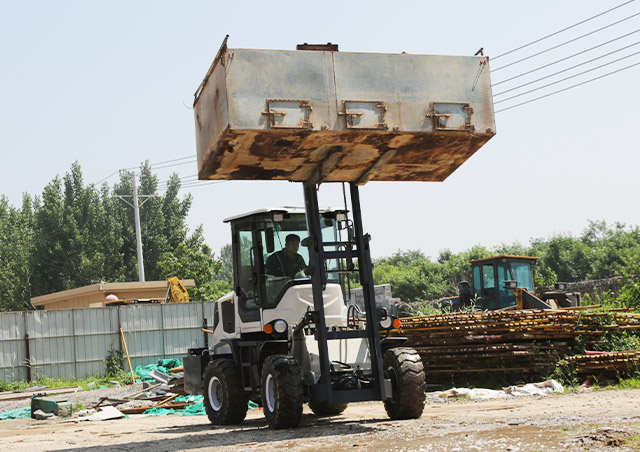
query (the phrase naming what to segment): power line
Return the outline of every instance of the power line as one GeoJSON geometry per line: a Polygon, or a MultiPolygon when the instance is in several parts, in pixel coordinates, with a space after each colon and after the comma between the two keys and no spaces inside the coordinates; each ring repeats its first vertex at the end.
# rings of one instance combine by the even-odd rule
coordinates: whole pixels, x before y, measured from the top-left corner
{"type": "Polygon", "coordinates": [[[636,0],[630,0],[628,1],[608,10],[588,18],[575,24],[553,33],[533,41],[514,49],[494,57],[491,59],[493,60],[507,55],[549,38],[587,22],[601,16],[606,14],[632,2],[636,0]]]}
{"type": "MultiPolygon", "coordinates": [[[[493,97],[499,96],[501,95],[518,89],[560,74],[592,62],[621,51],[634,46],[640,44],[640,41],[635,43],[597,57],[578,64],[546,76],[537,79],[520,85],[498,93],[494,94],[493,97]]],[[[631,55],[635,55],[635,53],[631,55]]]]}
{"type": "Polygon", "coordinates": [[[178,158],[160,162],[155,163],[150,165],[152,167],[158,165],[179,161],[190,159],[195,159],[191,154],[190,156],[186,156],[181,158],[178,158]]]}
{"type": "Polygon", "coordinates": [[[217,180],[213,181],[198,181],[197,183],[193,183],[182,185],[181,188],[193,188],[207,185],[211,185],[225,183],[230,181],[227,180],[217,180]]]}
{"type": "Polygon", "coordinates": [[[598,29],[575,38],[569,40],[534,54],[528,56],[516,61],[492,70],[494,72],[514,65],[545,53],[581,39],[613,26],[637,16],[640,15],[640,12],[605,26],[598,29]]]}
{"type": "MultiPolygon", "coordinates": [[[[602,68],[631,57],[640,54],[640,51],[639,51],[607,63],[591,68],[587,70],[553,82],[515,95],[504,99],[498,100],[493,103],[496,104],[510,100],[530,93],[548,87],[593,71],[602,68]]],[[[543,79],[539,79],[539,80],[526,84],[519,86],[521,87],[529,85],[543,79]]],[[[507,92],[506,91],[499,94],[503,94],[507,92]]],[[[518,88],[513,88],[514,90],[518,88]]]]}
{"type": "Polygon", "coordinates": [[[96,185],[100,185],[100,184],[108,179],[113,176],[119,173],[121,171],[119,170],[116,171],[108,176],[107,176],[96,183],[96,185]]]}
{"type": "MultiPolygon", "coordinates": [[[[634,34],[640,32],[640,29],[631,32],[623,35],[590,48],[576,53],[547,64],[501,81],[496,83],[492,84],[492,88],[496,86],[521,77],[548,67],[567,60],[580,55],[596,49],[634,34]]],[[[631,46],[628,46],[618,50],[622,50],[631,46]]]]}
{"type": "Polygon", "coordinates": [[[493,113],[498,113],[504,111],[523,105],[557,94],[579,86],[581,86],[596,80],[602,79],[603,78],[631,68],[640,65],[640,62],[631,65],[591,79],[585,81],[562,89],[527,101],[497,110],[493,113]]]}
{"type": "Polygon", "coordinates": [[[156,166],[150,165],[151,170],[152,169],[161,169],[184,165],[189,164],[195,163],[197,159],[196,158],[192,158],[192,160],[187,161],[179,163],[175,163],[167,165],[161,166],[156,166]]]}

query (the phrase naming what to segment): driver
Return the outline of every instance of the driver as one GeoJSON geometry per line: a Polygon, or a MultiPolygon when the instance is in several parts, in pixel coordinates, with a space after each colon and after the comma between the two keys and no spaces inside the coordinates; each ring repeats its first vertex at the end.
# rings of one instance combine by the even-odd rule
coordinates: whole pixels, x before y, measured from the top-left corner
{"type": "Polygon", "coordinates": [[[301,255],[297,253],[300,243],[300,238],[295,234],[288,234],[285,240],[285,248],[270,255],[267,259],[265,266],[266,274],[274,276],[287,277],[293,278],[298,272],[302,271],[307,267],[304,259],[301,255]]]}

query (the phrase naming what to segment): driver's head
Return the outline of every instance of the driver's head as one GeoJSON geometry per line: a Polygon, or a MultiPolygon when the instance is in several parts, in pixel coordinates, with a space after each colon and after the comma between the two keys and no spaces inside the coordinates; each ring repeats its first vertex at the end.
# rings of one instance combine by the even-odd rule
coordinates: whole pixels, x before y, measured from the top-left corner
{"type": "Polygon", "coordinates": [[[299,248],[300,240],[299,236],[295,234],[290,234],[286,236],[285,241],[285,248],[286,252],[290,255],[292,255],[296,254],[299,248]]]}

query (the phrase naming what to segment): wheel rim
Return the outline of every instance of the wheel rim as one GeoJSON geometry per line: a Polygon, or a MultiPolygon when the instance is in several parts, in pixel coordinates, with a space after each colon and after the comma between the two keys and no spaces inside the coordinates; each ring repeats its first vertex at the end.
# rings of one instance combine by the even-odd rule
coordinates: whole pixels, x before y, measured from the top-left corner
{"type": "Polygon", "coordinates": [[[219,411],[222,406],[222,400],[223,400],[221,383],[218,377],[213,377],[209,380],[208,389],[209,402],[211,406],[215,411],[219,411]]]}
{"type": "Polygon", "coordinates": [[[268,374],[265,383],[265,396],[267,407],[270,412],[273,412],[275,409],[276,400],[274,378],[273,380],[272,374],[268,374]]]}

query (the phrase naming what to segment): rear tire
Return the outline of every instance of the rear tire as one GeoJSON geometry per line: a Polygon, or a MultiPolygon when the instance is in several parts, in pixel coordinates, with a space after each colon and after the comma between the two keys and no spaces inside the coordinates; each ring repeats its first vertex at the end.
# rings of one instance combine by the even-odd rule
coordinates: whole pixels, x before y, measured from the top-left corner
{"type": "Polygon", "coordinates": [[[384,377],[391,379],[393,395],[392,399],[384,402],[385,409],[389,417],[394,420],[405,419],[416,419],[420,417],[424,409],[426,383],[423,364],[418,353],[413,348],[395,348],[385,351],[383,358],[384,377]]]}
{"type": "Polygon", "coordinates": [[[348,405],[347,403],[335,404],[328,404],[324,402],[315,403],[310,401],[309,403],[309,407],[315,415],[320,416],[332,416],[341,414],[345,411],[348,405]]]}
{"type": "Polygon", "coordinates": [[[261,383],[262,403],[264,415],[270,427],[276,429],[299,427],[302,418],[303,396],[303,381],[298,364],[293,357],[274,355],[266,358],[263,364],[261,383]]]}
{"type": "Polygon", "coordinates": [[[204,372],[202,385],[205,411],[211,423],[217,425],[241,424],[246,416],[248,405],[247,396],[242,385],[242,380],[239,368],[232,359],[216,359],[209,362],[204,372]]]}

